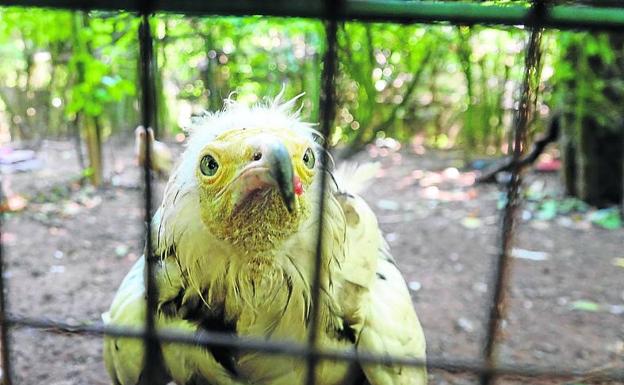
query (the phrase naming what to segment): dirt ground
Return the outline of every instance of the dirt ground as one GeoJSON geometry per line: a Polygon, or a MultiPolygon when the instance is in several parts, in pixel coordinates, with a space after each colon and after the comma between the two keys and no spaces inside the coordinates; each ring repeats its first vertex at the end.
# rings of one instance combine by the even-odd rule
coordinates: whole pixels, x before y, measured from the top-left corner
{"type": "MultiPolygon", "coordinates": [[[[79,170],[70,142],[48,142],[39,154],[45,167],[35,172],[11,175],[11,189],[29,199],[29,206],[20,213],[5,215],[2,231],[10,314],[77,323],[94,323],[106,311],[119,283],[142,250],[143,221],[141,175],[132,158],[131,143],[119,139],[105,151],[108,173],[117,172],[112,184],[100,190],[80,189],[73,183],[79,170]]],[[[461,154],[429,151],[417,156],[410,148],[396,152],[375,147],[357,157],[362,161],[374,157],[382,163],[382,172],[364,196],[378,214],[379,222],[408,283],[427,338],[429,357],[472,360],[480,357],[485,326],[488,293],[497,246],[500,193],[496,185],[470,186],[472,174],[458,172],[461,154]]],[[[624,230],[606,230],[591,224],[584,213],[561,215],[545,220],[538,220],[529,204],[523,207],[516,245],[520,258],[513,258],[509,306],[499,353],[500,362],[515,364],[525,363],[574,368],[624,368],[624,230]]],[[[17,384],[109,384],[103,365],[100,337],[80,337],[17,327],[11,330],[13,372],[17,384]]],[[[531,173],[524,185],[557,197],[559,193],[557,176],[531,173]]],[[[474,384],[474,377],[435,371],[431,373],[431,384],[474,384]]],[[[511,379],[505,382],[536,383],[532,380],[511,379]]],[[[553,380],[546,383],[570,383],[566,380],[553,380]]],[[[163,189],[159,181],[157,195],[163,189]]]]}

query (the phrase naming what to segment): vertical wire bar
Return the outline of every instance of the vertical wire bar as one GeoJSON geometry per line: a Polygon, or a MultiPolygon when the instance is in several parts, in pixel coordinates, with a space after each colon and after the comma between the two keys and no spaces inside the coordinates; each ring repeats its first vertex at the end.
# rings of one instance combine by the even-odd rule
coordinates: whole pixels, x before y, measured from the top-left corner
{"type": "Polygon", "coordinates": [[[326,185],[327,181],[327,168],[329,153],[329,141],[335,110],[335,96],[334,77],[337,65],[337,25],[336,10],[339,4],[331,0],[326,0],[325,4],[326,8],[327,20],[325,28],[327,49],[325,53],[322,80],[323,91],[319,102],[321,109],[321,132],[323,136],[323,150],[320,155],[320,164],[321,170],[320,181],[321,185],[318,216],[318,224],[314,271],[312,283],[312,305],[308,338],[307,368],[305,381],[306,385],[314,385],[316,381],[316,368],[318,361],[317,342],[319,327],[321,284],[323,235],[326,185]]]}
{"type": "MultiPolygon", "coordinates": [[[[9,340],[8,331],[9,333],[9,327],[6,314],[7,310],[7,303],[5,295],[4,266],[4,248],[2,242],[2,237],[4,221],[4,211],[0,215],[0,355],[2,374],[2,385],[11,385],[12,383],[9,340]]],[[[6,198],[3,193],[3,181],[0,176],[0,199],[6,198]]]]}
{"type": "MultiPolygon", "coordinates": [[[[516,213],[520,203],[519,191],[522,181],[520,160],[526,149],[529,118],[533,110],[536,99],[532,92],[536,89],[534,82],[538,74],[537,69],[539,65],[542,29],[540,23],[544,16],[546,9],[542,1],[536,0],[533,5],[532,16],[527,23],[531,28],[525,60],[525,68],[517,115],[514,124],[514,145],[512,159],[511,180],[507,189],[506,201],[502,217],[499,239],[499,250],[493,276],[492,295],[489,310],[489,316],[483,352],[485,367],[492,369],[495,364],[495,350],[502,320],[506,313],[506,290],[508,286],[510,273],[510,252],[513,241],[516,213]]],[[[490,385],[496,379],[492,371],[480,375],[480,385],[490,385]]]]}
{"type": "Polygon", "coordinates": [[[151,155],[152,147],[149,141],[148,128],[153,124],[154,110],[153,98],[155,92],[153,73],[153,42],[149,20],[149,1],[144,1],[141,13],[141,21],[139,29],[140,57],[141,108],[141,121],[145,131],[146,144],[145,148],[144,177],[144,203],[146,232],[145,236],[146,242],[144,251],[145,263],[146,313],[144,336],[144,368],[141,383],[150,385],[158,383],[157,375],[160,361],[160,350],[155,328],[155,315],[157,303],[157,289],[154,274],[154,266],[151,231],[152,201],[151,155]]]}

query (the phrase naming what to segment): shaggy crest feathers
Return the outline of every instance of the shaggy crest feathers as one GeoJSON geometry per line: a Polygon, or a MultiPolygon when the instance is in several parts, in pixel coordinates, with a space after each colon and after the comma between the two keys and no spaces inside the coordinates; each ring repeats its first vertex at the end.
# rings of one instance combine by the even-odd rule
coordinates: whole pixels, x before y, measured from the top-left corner
{"type": "Polygon", "coordinates": [[[210,112],[206,111],[201,115],[194,117],[186,130],[189,135],[187,147],[178,170],[179,182],[195,184],[192,182],[197,159],[204,146],[226,131],[243,128],[281,128],[293,131],[297,134],[311,138],[314,143],[322,143],[322,135],[314,128],[316,124],[300,121],[301,106],[295,109],[297,102],[305,93],[302,93],[287,101],[283,100],[284,89],[276,97],[254,105],[250,105],[236,101],[231,96],[225,100],[223,110],[216,112],[210,112]]]}
{"type": "Polygon", "coordinates": [[[304,95],[304,92],[287,101],[283,101],[283,90],[274,98],[251,106],[240,102],[230,97],[224,100],[224,106],[222,110],[214,113],[206,111],[202,114],[193,118],[190,126],[185,129],[190,134],[189,141],[189,147],[195,142],[206,143],[228,130],[239,128],[290,128],[305,136],[322,136],[313,128],[316,124],[301,121],[300,116],[303,105],[295,109],[296,102],[304,95]]]}

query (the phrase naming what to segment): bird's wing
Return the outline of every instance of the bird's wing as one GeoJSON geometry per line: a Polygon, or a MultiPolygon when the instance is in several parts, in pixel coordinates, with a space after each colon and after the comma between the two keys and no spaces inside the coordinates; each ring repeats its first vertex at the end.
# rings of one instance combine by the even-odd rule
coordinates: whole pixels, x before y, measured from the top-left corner
{"type": "MultiPolygon", "coordinates": [[[[366,186],[367,182],[378,169],[374,164],[342,173],[337,182],[339,190],[335,195],[343,210],[346,221],[346,255],[337,274],[341,279],[341,290],[337,292],[346,323],[352,327],[356,334],[357,352],[386,356],[419,359],[425,359],[425,338],[404,280],[391,255],[387,244],[382,236],[374,213],[362,198],[357,195],[358,186],[366,186]]],[[[426,368],[422,367],[393,366],[374,364],[362,364],[363,371],[371,385],[421,385],[427,382],[426,368]]]]}
{"type": "MultiPolygon", "coordinates": [[[[425,352],[426,348],[424,334],[416,314],[403,277],[389,255],[385,244],[379,255],[376,277],[372,286],[364,324],[357,345],[357,352],[411,359],[425,359],[425,352]]],[[[403,366],[399,365],[363,364],[362,367],[371,385],[423,385],[427,383],[426,367],[403,366]]]]}
{"type": "Polygon", "coordinates": [[[344,255],[335,274],[338,288],[335,292],[346,323],[358,335],[363,325],[365,317],[365,305],[368,301],[371,285],[374,280],[378,262],[379,248],[383,243],[383,239],[378,227],[376,217],[374,213],[363,199],[356,194],[366,188],[380,167],[375,163],[360,165],[346,163],[333,173],[333,179],[335,183],[334,197],[340,206],[344,215],[345,230],[344,241],[344,255]]]}
{"type": "MultiPolygon", "coordinates": [[[[143,327],[145,316],[144,287],[143,283],[144,265],[142,257],[127,274],[118,290],[110,310],[102,315],[105,325],[118,327],[139,328],[143,327]]],[[[131,385],[138,384],[142,370],[144,349],[140,340],[136,339],[105,336],[104,341],[104,360],[106,368],[115,385],[131,385]]]]}
{"type": "MultiPolygon", "coordinates": [[[[242,385],[214,357],[210,350],[200,347],[171,343],[162,343],[162,355],[164,367],[158,368],[164,372],[154,378],[163,378],[163,385],[168,383],[168,378],[172,378],[178,383],[186,384],[199,383],[200,379],[210,379],[210,383],[220,385],[242,385]]],[[[144,327],[146,306],[145,301],[144,270],[145,266],[144,258],[140,258],[123,280],[109,312],[102,314],[105,325],[139,329],[144,327]]],[[[139,383],[143,369],[144,348],[142,339],[114,337],[108,336],[104,338],[104,357],[105,365],[115,385],[135,385],[139,383]]],[[[166,301],[166,296],[177,291],[180,285],[178,269],[174,267],[159,269],[156,273],[160,301],[166,301]]],[[[168,316],[160,312],[157,316],[157,325],[159,329],[173,330],[180,332],[195,333],[198,329],[197,325],[176,316],[168,316]]]]}
{"type": "Polygon", "coordinates": [[[376,220],[373,212],[359,196],[346,193],[337,193],[336,198],[340,205],[344,214],[346,226],[345,239],[345,255],[336,274],[339,287],[335,292],[342,311],[344,320],[357,336],[361,330],[366,316],[363,304],[367,303],[371,284],[374,280],[377,267],[378,248],[382,241],[380,233],[376,226],[376,220]]]}

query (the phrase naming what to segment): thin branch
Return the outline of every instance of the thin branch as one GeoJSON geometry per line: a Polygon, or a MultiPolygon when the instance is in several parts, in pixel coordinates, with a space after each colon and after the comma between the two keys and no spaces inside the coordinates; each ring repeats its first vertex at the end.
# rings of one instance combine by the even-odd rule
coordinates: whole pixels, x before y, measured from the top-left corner
{"type": "MultiPolygon", "coordinates": [[[[556,141],[559,136],[560,128],[560,115],[557,114],[551,118],[548,131],[544,136],[535,141],[530,152],[518,161],[518,167],[522,169],[534,163],[549,143],[556,141]]],[[[512,158],[508,158],[501,164],[499,164],[493,168],[485,171],[483,175],[479,176],[476,180],[476,183],[492,183],[496,181],[496,175],[501,172],[509,172],[514,168],[515,164],[512,158]]]]}

